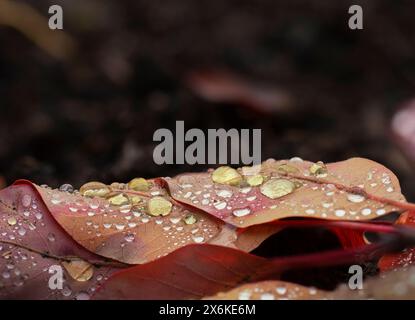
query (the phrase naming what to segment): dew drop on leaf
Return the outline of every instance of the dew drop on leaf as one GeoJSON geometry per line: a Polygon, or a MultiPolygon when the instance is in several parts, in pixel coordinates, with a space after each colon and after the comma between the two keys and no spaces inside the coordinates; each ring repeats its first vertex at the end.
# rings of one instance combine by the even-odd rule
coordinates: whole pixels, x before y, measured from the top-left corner
{"type": "Polygon", "coordinates": [[[243,180],[241,175],[237,172],[239,171],[227,166],[223,166],[218,168],[212,173],[212,181],[220,184],[224,184],[236,186],[240,184],[243,180]]]}
{"type": "Polygon", "coordinates": [[[282,197],[291,193],[295,190],[295,184],[292,182],[288,180],[284,179],[272,179],[263,184],[260,189],[261,193],[269,198],[274,199],[282,197]]]}
{"type": "Polygon", "coordinates": [[[349,194],[348,193],[347,198],[350,202],[357,203],[363,202],[365,199],[365,197],[361,195],[355,194],[349,194]]]}
{"type": "Polygon", "coordinates": [[[65,192],[73,193],[74,189],[74,187],[70,184],[64,184],[60,186],[59,189],[60,191],[65,192]]]}
{"type": "Polygon", "coordinates": [[[251,210],[248,208],[243,208],[245,209],[241,209],[235,210],[233,211],[233,215],[237,217],[242,217],[247,215],[251,213],[251,210]]]}

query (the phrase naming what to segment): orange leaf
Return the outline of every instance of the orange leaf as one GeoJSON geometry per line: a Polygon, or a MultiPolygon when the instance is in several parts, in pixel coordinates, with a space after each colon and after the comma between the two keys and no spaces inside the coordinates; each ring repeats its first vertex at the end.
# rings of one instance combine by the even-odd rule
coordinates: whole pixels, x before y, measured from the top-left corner
{"type": "Polygon", "coordinates": [[[345,161],[324,165],[295,159],[276,161],[271,159],[256,167],[246,167],[238,169],[221,170],[216,178],[215,174],[219,171],[210,171],[198,174],[183,174],[173,179],[166,180],[172,197],[180,202],[206,212],[214,216],[238,227],[246,227],[288,217],[304,217],[343,220],[368,220],[399,209],[403,205],[405,200],[400,191],[399,183],[395,175],[389,170],[377,163],[367,159],[355,158],[345,161]],[[255,186],[249,186],[251,177],[260,178],[251,182],[255,186]]]}

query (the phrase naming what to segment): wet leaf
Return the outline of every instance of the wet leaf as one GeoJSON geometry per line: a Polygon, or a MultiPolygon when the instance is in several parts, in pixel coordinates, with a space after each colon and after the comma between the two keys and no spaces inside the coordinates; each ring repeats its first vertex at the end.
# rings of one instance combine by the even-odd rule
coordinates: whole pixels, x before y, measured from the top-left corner
{"type": "Polygon", "coordinates": [[[309,300],[322,299],[328,293],[312,287],[307,287],[292,283],[273,280],[275,281],[265,281],[247,284],[238,287],[226,292],[220,292],[213,296],[204,298],[207,300],[309,300]]]}
{"type": "MultiPolygon", "coordinates": [[[[403,252],[395,254],[390,254],[383,256],[380,260],[378,264],[379,267],[382,272],[393,270],[395,269],[407,267],[415,264],[415,248],[406,248],[403,252]]],[[[409,211],[402,214],[396,222],[397,225],[402,225],[408,227],[414,227],[414,233],[415,231],[415,211],[409,211]]]]}
{"type": "Polygon", "coordinates": [[[118,273],[112,276],[97,292],[93,299],[199,299],[223,291],[231,289],[237,285],[255,278],[260,270],[267,264],[268,260],[245,253],[238,250],[218,246],[206,245],[192,245],[180,249],[167,256],[146,264],[140,265],[118,273]]]}
{"type": "Polygon", "coordinates": [[[253,236],[254,230],[247,230],[238,233],[235,227],[230,227],[219,220],[203,212],[190,211],[184,207],[170,202],[166,191],[155,182],[147,193],[140,192],[138,196],[135,191],[129,190],[127,186],[119,184],[105,187],[110,189],[111,197],[86,197],[76,192],[72,193],[44,188],[22,181],[15,186],[28,184],[36,189],[41,196],[39,202],[44,201],[48,210],[44,214],[51,213],[56,220],[72,238],[87,249],[99,255],[122,262],[133,264],[145,263],[159,258],[177,249],[189,244],[200,243],[209,243],[247,250],[252,250],[268,237],[279,230],[279,226],[272,226],[253,236]],[[109,201],[116,196],[123,201],[109,201]],[[140,197],[140,202],[133,202],[134,197],[140,197]]]}
{"type": "MultiPolygon", "coordinates": [[[[182,174],[172,179],[166,180],[172,197],[179,202],[197,208],[238,227],[246,227],[288,217],[301,217],[344,220],[369,220],[386,214],[397,209],[405,200],[401,193],[398,180],[392,172],[378,163],[366,159],[356,158],[331,164],[313,163],[296,158],[289,160],[276,161],[271,159],[258,166],[251,168],[244,167],[240,169],[231,171],[233,176],[237,177],[236,172],[244,179],[238,179],[238,186],[227,183],[219,183],[215,176],[220,168],[206,173],[193,174],[182,174]],[[248,180],[260,175],[263,179],[263,183],[248,184],[248,180]]],[[[218,172],[226,173],[231,170],[227,167],[218,172]]]]}
{"type": "MultiPolygon", "coordinates": [[[[59,225],[50,214],[36,191],[29,185],[19,185],[0,190],[0,299],[88,299],[93,292],[117,267],[108,265],[112,262],[88,251],[73,240],[59,225]],[[61,288],[49,286],[51,277],[56,274],[59,267],[62,269],[63,281],[61,288]],[[100,264],[99,268],[94,264],[100,264]],[[13,220],[12,224],[8,223],[13,220]]],[[[50,282],[56,285],[58,280],[50,282]]]]}

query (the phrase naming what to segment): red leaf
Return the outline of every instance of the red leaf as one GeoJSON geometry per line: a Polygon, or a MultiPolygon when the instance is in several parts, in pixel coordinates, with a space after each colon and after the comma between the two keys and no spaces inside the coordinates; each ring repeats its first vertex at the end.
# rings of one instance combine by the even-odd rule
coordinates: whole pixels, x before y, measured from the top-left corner
{"type": "Polygon", "coordinates": [[[190,245],[177,250],[167,256],[146,264],[136,266],[117,273],[112,276],[102,285],[94,296],[94,299],[198,299],[232,289],[236,286],[250,282],[268,279],[277,279],[283,271],[299,268],[308,268],[337,265],[360,262],[374,251],[377,255],[387,248],[373,245],[357,250],[344,250],[298,256],[267,259],[259,257],[234,249],[205,244],[201,245],[190,245]]]}
{"type": "Polygon", "coordinates": [[[111,262],[100,257],[86,250],[72,239],[59,225],[49,213],[36,190],[29,184],[22,184],[4,189],[0,191],[0,298],[15,299],[71,299],[75,298],[84,299],[88,298],[95,289],[116,268],[110,267],[111,262]],[[48,285],[50,277],[49,268],[54,265],[62,267],[64,277],[63,290],[52,290],[48,285]]]}
{"type": "MultiPolygon", "coordinates": [[[[415,264],[415,248],[408,248],[403,250],[403,252],[395,254],[389,254],[382,257],[378,263],[379,269],[383,272],[399,268],[407,267],[411,265],[415,264]]],[[[396,222],[397,225],[403,225],[409,227],[415,227],[415,211],[409,211],[402,214],[396,222]]]]}
{"type": "MultiPolygon", "coordinates": [[[[44,214],[51,213],[56,220],[72,238],[89,250],[99,255],[126,263],[135,264],[148,262],[161,257],[179,248],[192,243],[201,243],[206,242],[250,251],[257,247],[263,240],[279,230],[278,226],[259,227],[248,228],[242,232],[237,232],[235,227],[228,225],[217,219],[203,212],[188,211],[184,206],[174,204],[170,215],[154,217],[148,214],[146,208],[149,197],[141,196],[141,208],[136,208],[129,205],[110,205],[108,199],[84,197],[76,193],[72,194],[36,186],[27,181],[18,181],[17,186],[28,184],[36,189],[39,193],[46,206],[44,214]],[[185,221],[190,215],[193,221],[185,221]]],[[[158,196],[165,194],[164,190],[155,184],[153,189],[148,191],[158,196]]],[[[128,190],[124,190],[122,194],[127,194],[128,190]]]]}

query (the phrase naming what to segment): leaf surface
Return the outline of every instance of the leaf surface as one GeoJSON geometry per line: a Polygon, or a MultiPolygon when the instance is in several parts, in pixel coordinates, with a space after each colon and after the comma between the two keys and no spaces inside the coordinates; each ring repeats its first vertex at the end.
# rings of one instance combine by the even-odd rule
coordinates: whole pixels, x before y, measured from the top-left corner
{"type": "Polygon", "coordinates": [[[116,268],[111,262],[88,251],[74,241],[59,225],[50,214],[34,189],[29,185],[19,185],[0,190],[0,299],[88,299],[97,286],[107,278],[116,268]],[[56,272],[49,273],[50,267],[62,269],[64,282],[61,289],[49,286],[50,279],[56,272]]]}
{"type": "Polygon", "coordinates": [[[318,218],[334,220],[369,220],[398,209],[397,205],[404,203],[405,199],[401,193],[398,180],[392,172],[383,166],[370,160],[359,158],[355,158],[344,161],[321,166],[321,174],[313,175],[313,171],[318,165],[295,158],[290,160],[276,161],[272,159],[268,160],[258,167],[246,167],[238,169],[234,174],[238,180],[237,185],[230,179],[230,183],[214,183],[215,171],[211,170],[206,173],[194,174],[184,174],[172,179],[166,180],[172,197],[179,202],[206,212],[230,224],[240,227],[247,227],[289,217],[299,217],[318,218]],[[260,176],[262,181],[258,186],[250,186],[248,182],[252,176],[260,176]]]}

